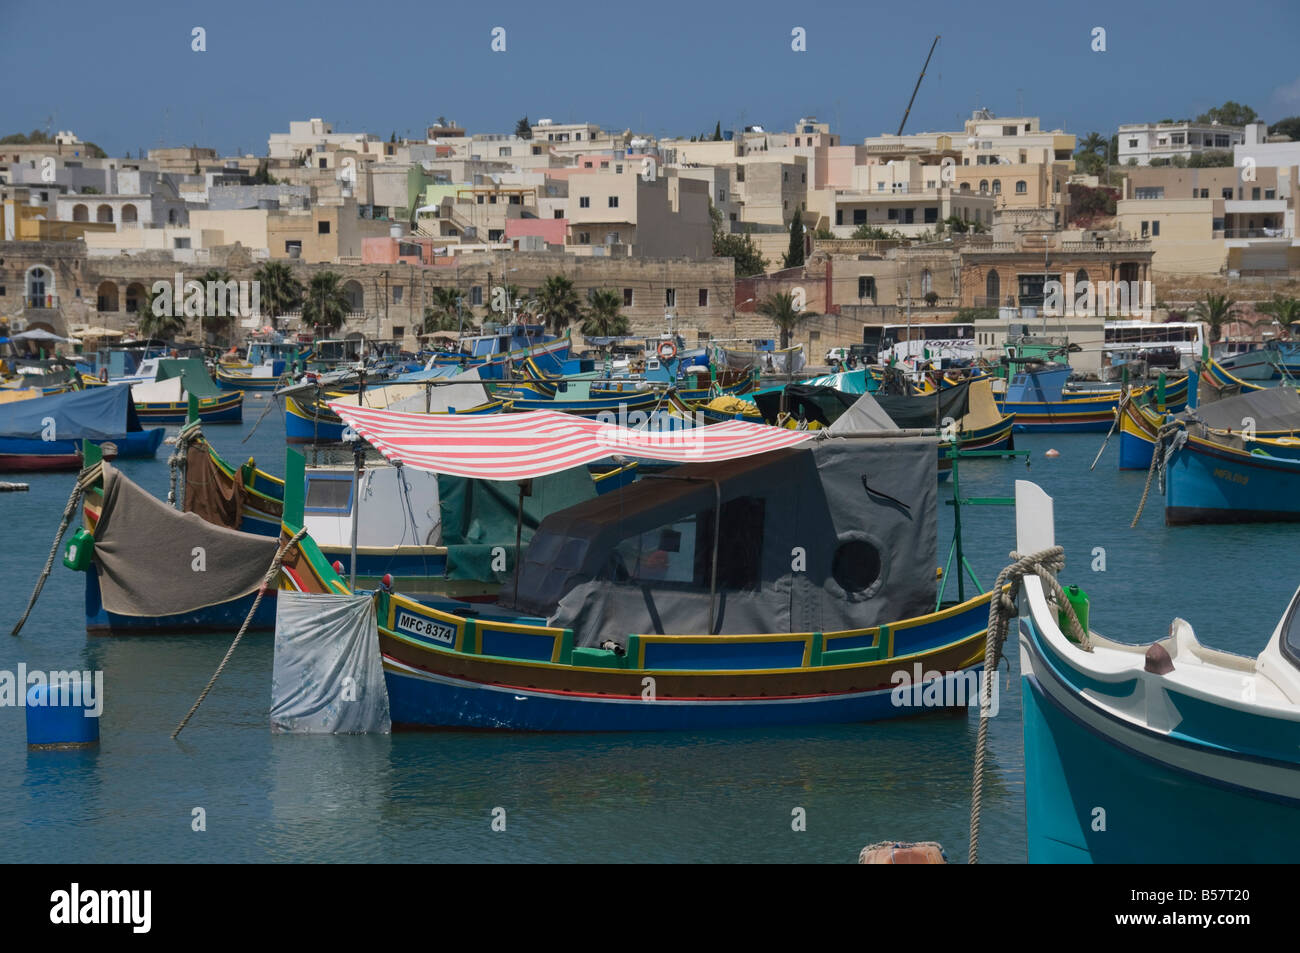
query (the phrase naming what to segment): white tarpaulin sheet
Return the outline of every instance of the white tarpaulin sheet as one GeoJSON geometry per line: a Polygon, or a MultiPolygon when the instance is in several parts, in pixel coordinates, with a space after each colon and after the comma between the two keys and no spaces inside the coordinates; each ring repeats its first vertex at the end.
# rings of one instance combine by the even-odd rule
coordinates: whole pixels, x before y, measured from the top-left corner
{"type": "Polygon", "coordinates": [[[373,601],[368,595],[351,596],[279,591],[277,605],[270,718],[272,731],[304,733],[390,733],[389,704],[382,667],[373,601]]]}
{"type": "Polygon", "coordinates": [[[158,381],[131,384],[132,400],[137,403],[156,402],[168,402],[177,403],[183,400],[182,393],[182,386],[183,382],[181,376],[158,381]]]}

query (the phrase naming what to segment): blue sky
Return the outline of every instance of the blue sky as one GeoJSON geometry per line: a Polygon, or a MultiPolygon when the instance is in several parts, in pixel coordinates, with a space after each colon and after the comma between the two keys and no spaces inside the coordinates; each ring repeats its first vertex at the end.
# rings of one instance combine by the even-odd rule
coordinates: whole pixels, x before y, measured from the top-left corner
{"type": "Polygon", "coordinates": [[[590,122],[658,135],[691,134],[754,123],[787,130],[799,116],[817,115],[850,143],[896,129],[931,40],[943,34],[907,124],[909,132],[955,128],[978,105],[1002,115],[1041,115],[1045,128],[1113,132],[1117,123],[1192,116],[1229,98],[1251,105],[1268,121],[1300,113],[1300,5],[1293,0],[1246,2],[1107,0],[1061,7],[1031,0],[907,3],[793,3],[752,0],[722,4],[652,0],[582,3],[311,2],[67,2],[49,5],[0,0],[0,134],[42,128],[71,129],[116,155],[142,148],[197,144],[264,155],[268,132],[286,131],[289,120],[323,116],[340,130],[417,136],[435,116],[444,115],[475,131],[510,132],[519,116],[590,122]],[[205,28],[207,52],[191,51],[191,29],[205,28]],[[1091,51],[1092,29],[1105,28],[1107,52],[1091,51]],[[791,30],[806,30],[807,52],[791,51],[791,30]],[[506,52],[491,51],[493,27],[506,30],[506,52]]]}

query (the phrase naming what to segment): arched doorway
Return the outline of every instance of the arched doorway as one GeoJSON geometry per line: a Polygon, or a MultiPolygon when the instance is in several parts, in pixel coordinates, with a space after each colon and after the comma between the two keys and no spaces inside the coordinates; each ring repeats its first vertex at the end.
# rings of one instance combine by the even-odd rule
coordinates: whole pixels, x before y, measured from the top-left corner
{"type": "Polygon", "coordinates": [[[111,281],[102,281],[97,289],[97,309],[101,312],[119,312],[119,296],[117,283],[111,281]]]}
{"type": "Polygon", "coordinates": [[[361,284],[355,280],[349,280],[344,284],[343,289],[350,313],[360,313],[364,311],[364,292],[361,284]]]}
{"type": "Polygon", "coordinates": [[[102,204],[97,207],[96,221],[100,223],[112,223],[114,220],[112,207],[106,204],[102,204]]]}
{"type": "Polygon", "coordinates": [[[125,302],[125,309],[127,313],[139,314],[142,311],[147,300],[147,293],[145,287],[139,283],[130,283],[126,289],[125,302]]]}
{"type": "Polygon", "coordinates": [[[26,307],[40,309],[55,307],[57,302],[54,275],[51,269],[43,265],[35,265],[28,269],[25,275],[24,299],[26,307]]]}
{"type": "Polygon", "coordinates": [[[89,212],[88,208],[85,204],[79,203],[73,207],[73,222],[89,222],[89,212]]]}
{"type": "Polygon", "coordinates": [[[121,221],[125,223],[135,223],[138,219],[138,213],[136,207],[132,204],[128,203],[123,206],[121,212],[121,221]]]}

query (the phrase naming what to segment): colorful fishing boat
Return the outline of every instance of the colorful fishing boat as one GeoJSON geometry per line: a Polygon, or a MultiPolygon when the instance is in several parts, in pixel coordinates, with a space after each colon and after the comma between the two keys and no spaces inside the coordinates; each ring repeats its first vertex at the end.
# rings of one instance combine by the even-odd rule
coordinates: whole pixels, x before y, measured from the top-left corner
{"type": "Polygon", "coordinates": [[[438,368],[437,374],[423,381],[406,383],[395,382],[369,388],[355,396],[347,396],[336,391],[307,384],[303,384],[283,390],[286,440],[291,443],[334,443],[343,441],[346,426],[329,405],[332,400],[348,399],[369,407],[403,409],[411,412],[477,414],[498,413],[504,409],[505,402],[490,395],[480,381],[477,367],[463,372],[454,367],[438,368]]]}
{"type": "MultiPolygon", "coordinates": [[[[1173,620],[1168,638],[1146,645],[1114,641],[1088,631],[1086,646],[1070,640],[1045,580],[1030,574],[1022,582],[1019,636],[1022,682],[1028,858],[1031,863],[1288,863],[1300,854],[1300,591],[1294,597],[1258,658],[1244,657],[1202,646],[1187,621],[1173,620]]],[[[1052,499],[1033,483],[1017,481],[1017,552],[1033,555],[1055,547],[1052,499]]]]}
{"type": "MultiPolygon", "coordinates": [[[[1072,370],[1067,365],[1047,364],[1016,372],[1008,383],[1005,393],[997,403],[1003,414],[1015,414],[1014,430],[1038,432],[1108,432],[1113,425],[1122,391],[1117,389],[1097,392],[1067,392],[1065,385],[1072,370]]],[[[1165,384],[1162,403],[1168,412],[1176,412],[1186,405],[1188,389],[1187,377],[1165,384]]]]}
{"type": "Polygon", "coordinates": [[[191,396],[197,403],[198,419],[203,423],[242,423],[243,392],[223,392],[216,386],[202,361],[196,358],[175,359],[165,358],[157,362],[154,381],[130,384],[137,413],[142,420],[158,423],[185,423],[189,418],[191,396]]]}
{"type": "Polygon", "coordinates": [[[114,386],[0,404],[0,471],[76,470],[82,466],[82,440],[105,446],[105,451],[120,458],[153,457],[163,440],[164,428],[143,429],[131,401],[129,386],[114,386]]]}
{"type": "Polygon", "coordinates": [[[1165,519],[1168,525],[1211,523],[1286,522],[1300,521],[1300,459],[1270,453],[1266,441],[1256,441],[1253,450],[1242,447],[1240,437],[1204,436],[1188,431],[1181,431],[1172,437],[1172,447],[1164,463],[1165,519]]]}
{"type": "MultiPolygon", "coordinates": [[[[900,677],[931,685],[970,668],[982,659],[988,595],[936,611],[934,439],[899,431],[897,438],[854,439],[734,422],[700,428],[685,442],[675,435],[650,436],[556,413],[434,420],[340,405],[335,409],[388,458],[444,472],[489,472],[498,478],[528,480],[576,466],[609,453],[688,462],[655,479],[552,513],[541,523],[495,609],[471,615],[456,605],[382,592],[375,597],[380,646],[393,724],[515,730],[708,730],[726,727],[860,721],[919,713],[899,687],[900,677]],[[793,567],[788,554],[797,545],[807,560],[793,567]]],[[[308,534],[285,558],[282,586],[302,592],[348,593],[308,534]]],[[[293,497],[286,500],[284,533],[298,533],[293,497]]]]}
{"type": "Polygon", "coordinates": [[[510,378],[513,369],[531,359],[541,372],[551,374],[562,372],[571,352],[571,334],[567,331],[560,338],[545,334],[542,325],[512,325],[486,333],[461,337],[459,350],[435,353],[430,359],[427,368],[451,366],[477,368],[483,380],[501,380],[510,378]]]}

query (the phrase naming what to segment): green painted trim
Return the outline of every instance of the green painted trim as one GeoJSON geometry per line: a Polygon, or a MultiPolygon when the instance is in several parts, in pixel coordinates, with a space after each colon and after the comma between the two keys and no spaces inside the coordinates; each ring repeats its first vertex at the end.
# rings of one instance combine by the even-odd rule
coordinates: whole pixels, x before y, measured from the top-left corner
{"type": "Polygon", "coordinates": [[[305,519],[305,458],[301,453],[289,447],[286,452],[285,488],[281,521],[295,533],[303,527],[305,519]]]}
{"type": "Polygon", "coordinates": [[[573,657],[575,650],[573,629],[565,628],[559,638],[559,653],[557,661],[560,664],[569,665],[573,663],[573,657]]]}
{"type": "Polygon", "coordinates": [[[194,393],[188,393],[188,404],[187,423],[196,423],[199,419],[199,399],[194,393]]]}
{"type": "Polygon", "coordinates": [[[824,646],[824,639],[822,631],[812,633],[809,655],[808,667],[818,667],[823,664],[824,646]]]}
{"type": "Polygon", "coordinates": [[[624,658],[610,650],[586,647],[573,648],[570,664],[576,667],[611,669],[619,669],[624,667],[624,658]]]}
{"type": "Polygon", "coordinates": [[[83,440],[82,445],[82,465],[83,469],[93,466],[103,460],[103,454],[101,448],[97,445],[88,440],[83,440]]]}

